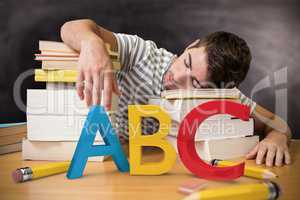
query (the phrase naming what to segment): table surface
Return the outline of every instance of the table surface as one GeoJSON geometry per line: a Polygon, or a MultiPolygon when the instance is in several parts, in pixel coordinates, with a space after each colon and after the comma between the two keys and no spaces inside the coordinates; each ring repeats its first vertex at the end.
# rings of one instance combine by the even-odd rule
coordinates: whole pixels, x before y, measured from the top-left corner
{"type": "MultiPolygon", "coordinates": [[[[0,156],[0,200],[6,200],[21,199],[25,200],[30,199],[84,199],[141,199],[181,199],[185,196],[178,192],[178,186],[185,182],[193,180],[199,180],[186,169],[180,161],[177,162],[169,173],[157,176],[132,176],[127,173],[120,173],[116,168],[112,160],[107,160],[102,163],[96,162],[89,162],[86,167],[83,177],[73,180],[68,180],[64,174],[55,175],[19,184],[14,183],[11,178],[11,172],[17,168],[28,166],[32,166],[47,163],[46,161],[22,161],[21,157],[21,153],[13,153],[0,156]]],[[[288,166],[269,168],[279,176],[273,180],[280,185],[283,192],[280,199],[300,199],[300,193],[299,186],[300,184],[300,140],[292,141],[290,150],[293,158],[293,163],[288,166]]],[[[260,181],[260,180],[244,177],[231,181],[207,181],[207,187],[209,188],[242,183],[251,183],[260,181]]],[[[143,159],[146,161],[156,161],[163,156],[159,152],[147,151],[143,159]]],[[[249,160],[245,163],[250,166],[255,164],[253,160],[249,160]]]]}

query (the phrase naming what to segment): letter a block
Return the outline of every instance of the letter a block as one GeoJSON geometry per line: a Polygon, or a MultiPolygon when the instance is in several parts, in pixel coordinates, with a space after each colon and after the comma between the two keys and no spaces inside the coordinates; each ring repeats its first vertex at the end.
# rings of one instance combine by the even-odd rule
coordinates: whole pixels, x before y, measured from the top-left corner
{"type": "Polygon", "coordinates": [[[157,175],[162,174],[168,172],[176,161],[176,153],[173,147],[164,139],[167,135],[171,124],[171,120],[167,113],[158,106],[154,105],[128,105],[129,127],[129,144],[130,166],[130,174],[135,175],[157,175]],[[153,146],[161,148],[164,152],[164,159],[160,162],[156,162],[141,164],[142,154],[142,146],[153,146]],[[159,130],[151,135],[142,135],[141,125],[141,121],[142,117],[152,117],[156,118],[160,122],[160,126],[159,130]]]}
{"type": "Polygon", "coordinates": [[[129,164],[117,136],[103,107],[101,106],[92,106],[89,112],[80,136],[76,149],[74,154],[67,174],[67,178],[72,179],[78,178],[82,176],[88,157],[95,156],[100,156],[111,155],[118,169],[122,172],[129,172],[129,164]],[[93,145],[95,137],[98,131],[98,129],[106,145],[93,145]]]}

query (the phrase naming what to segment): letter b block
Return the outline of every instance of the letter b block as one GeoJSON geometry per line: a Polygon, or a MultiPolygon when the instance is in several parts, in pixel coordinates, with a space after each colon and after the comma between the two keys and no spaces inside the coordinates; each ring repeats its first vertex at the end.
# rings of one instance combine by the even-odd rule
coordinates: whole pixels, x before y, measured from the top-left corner
{"type": "Polygon", "coordinates": [[[167,135],[171,124],[171,120],[167,113],[158,106],[154,105],[128,105],[129,129],[129,144],[130,166],[130,174],[135,175],[157,175],[162,174],[168,172],[176,161],[176,153],[173,147],[164,139],[167,135]],[[164,151],[164,159],[160,162],[156,162],[141,164],[142,158],[142,146],[154,146],[160,148],[164,151]],[[151,135],[142,135],[141,124],[142,117],[152,117],[156,118],[159,122],[160,126],[159,130],[151,135]]]}

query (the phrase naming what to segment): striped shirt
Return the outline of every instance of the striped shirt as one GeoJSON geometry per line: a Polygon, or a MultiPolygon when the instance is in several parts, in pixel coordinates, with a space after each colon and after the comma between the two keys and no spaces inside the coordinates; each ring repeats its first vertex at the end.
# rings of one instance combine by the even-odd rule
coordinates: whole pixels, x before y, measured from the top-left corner
{"type": "MultiPolygon", "coordinates": [[[[118,46],[118,52],[120,56],[121,69],[116,74],[118,86],[121,93],[118,104],[118,109],[116,115],[116,129],[118,134],[121,138],[128,139],[128,105],[137,104],[147,104],[150,97],[159,96],[164,89],[163,82],[163,77],[165,73],[171,65],[173,60],[177,56],[163,48],[158,48],[154,42],[149,40],[144,40],[136,35],[132,35],[117,33],[113,35],[116,37],[118,46]]],[[[241,93],[240,98],[243,104],[250,106],[252,112],[256,105],[256,103],[241,93]]],[[[145,120],[144,124],[150,123],[145,120]]]]}

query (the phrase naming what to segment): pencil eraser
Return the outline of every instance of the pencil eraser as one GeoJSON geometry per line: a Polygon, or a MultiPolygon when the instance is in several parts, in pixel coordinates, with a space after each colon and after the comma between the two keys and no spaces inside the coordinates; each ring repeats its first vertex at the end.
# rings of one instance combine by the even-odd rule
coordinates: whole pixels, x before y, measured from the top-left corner
{"type": "Polygon", "coordinates": [[[12,172],[12,179],[15,181],[13,182],[19,183],[17,182],[22,182],[23,180],[23,176],[21,171],[20,170],[16,170],[12,172]]]}
{"type": "Polygon", "coordinates": [[[207,185],[207,180],[201,179],[193,179],[191,180],[190,180],[184,183],[179,186],[178,191],[184,194],[190,194],[194,192],[198,191],[205,188],[207,185]]]}

